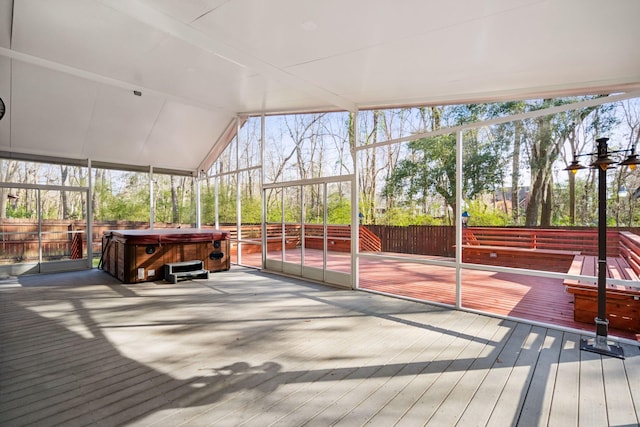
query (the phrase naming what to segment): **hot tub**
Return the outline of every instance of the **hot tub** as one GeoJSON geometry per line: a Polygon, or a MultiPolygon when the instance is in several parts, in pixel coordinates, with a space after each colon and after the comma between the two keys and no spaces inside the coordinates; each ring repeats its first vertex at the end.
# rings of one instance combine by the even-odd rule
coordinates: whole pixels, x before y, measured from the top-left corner
{"type": "Polygon", "coordinates": [[[164,279],[164,264],[196,260],[204,261],[204,269],[214,272],[230,270],[230,244],[228,231],[197,229],[148,229],[146,230],[108,230],[103,233],[102,242],[102,258],[101,262],[103,270],[109,273],[124,283],[134,283],[164,279]]]}

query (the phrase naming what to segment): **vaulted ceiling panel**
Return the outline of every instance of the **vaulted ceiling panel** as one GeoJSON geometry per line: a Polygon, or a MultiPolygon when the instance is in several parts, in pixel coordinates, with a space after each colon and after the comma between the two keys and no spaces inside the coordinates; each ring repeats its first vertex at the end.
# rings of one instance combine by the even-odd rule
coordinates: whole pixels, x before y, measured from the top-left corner
{"type": "Polygon", "coordinates": [[[23,63],[14,61],[12,68],[11,117],[11,140],[9,145],[12,150],[33,154],[81,158],[85,139],[97,97],[98,87],[95,83],[62,73],[23,63]]]}
{"type": "Polygon", "coordinates": [[[164,92],[175,95],[194,102],[198,102],[213,109],[227,110],[233,114],[242,103],[245,95],[242,90],[246,85],[246,80],[250,77],[251,71],[225,60],[202,49],[179,39],[167,37],[152,50],[138,58],[139,70],[144,77],[144,86],[152,88],[163,88],[164,92]]]}
{"type": "MultiPolygon", "coordinates": [[[[562,2],[539,2],[533,5],[434,29],[427,33],[400,40],[394,40],[357,51],[329,57],[288,68],[294,74],[304,75],[315,84],[329,88],[345,98],[357,99],[360,106],[386,105],[396,103],[415,103],[428,98],[434,101],[461,101],[510,97],[518,93],[524,96],[575,89],[607,87],[617,81],[622,84],[637,82],[640,74],[640,55],[629,52],[624,43],[613,43],[610,34],[622,34],[625,39],[639,37],[639,32],[633,25],[634,18],[618,16],[605,5],[598,7],[604,14],[592,12],[580,20],[566,22],[568,12],[562,2]],[[612,77],[612,62],[628,71],[612,77]],[[519,18],[526,9],[526,26],[519,18]],[[610,18],[598,25],[600,15],[610,18]],[[621,22],[625,29],[616,31],[621,22]],[[340,68],[340,73],[330,72],[340,68]]],[[[631,7],[638,10],[636,16],[640,16],[640,3],[631,7]]]]}
{"type": "Polygon", "coordinates": [[[160,31],[141,24],[137,21],[118,12],[98,1],[88,0],[28,0],[15,2],[12,49],[17,51],[109,77],[144,86],[146,77],[139,69],[140,58],[154,49],[167,36],[160,31]]]}
{"type": "MultiPolygon", "coordinates": [[[[468,2],[463,7],[457,2],[428,2],[417,0],[395,2],[385,1],[354,0],[347,2],[340,0],[327,0],[320,2],[314,0],[257,2],[252,0],[236,0],[225,4],[198,19],[193,25],[209,36],[231,41],[239,47],[259,57],[266,58],[277,67],[287,67],[321,60],[335,56],[345,56],[369,48],[400,43],[413,38],[433,34],[442,29],[466,24],[514,9],[518,10],[539,2],[539,0],[495,1],[489,2],[468,2]],[[243,20],[234,19],[242,14],[243,20]]],[[[444,41],[435,37],[428,43],[433,46],[444,41]]]]}
{"type": "Polygon", "coordinates": [[[84,158],[100,159],[107,162],[118,162],[124,153],[136,164],[147,164],[140,156],[140,148],[144,142],[148,140],[165,101],[162,97],[152,95],[136,96],[131,92],[107,86],[101,86],[96,97],[96,101],[92,108],[90,124],[84,139],[82,154],[84,158]]]}
{"type": "Polygon", "coordinates": [[[175,0],[142,0],[146,3],[152,3],[154,7],[166,14],[186,23],[194,22],[198,18],[217,9],[225,4],[229,2],[229,0],[193,0],[189,1],[175,0]]]}
{"type": "Polygon", "coordinates": [[[139,164],[148,164],[168,168],[188,170],[194,170],[202,161],[213,145],[212,136],[220,129],[225,129],[233,118],[232,115],[213,114],[207,110],[173,101],[168,101],[163,106],[157,118],[156,123],[149,137],[142,146],[138,159],[140,160],[139,164]]]}

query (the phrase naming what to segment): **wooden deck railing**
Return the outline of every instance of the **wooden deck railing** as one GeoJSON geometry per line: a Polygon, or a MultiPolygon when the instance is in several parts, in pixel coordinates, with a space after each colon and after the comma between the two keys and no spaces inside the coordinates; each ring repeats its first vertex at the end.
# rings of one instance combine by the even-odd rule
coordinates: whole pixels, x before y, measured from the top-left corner
{"type": "Polygon", "coordinates": [[[620,248],[620,256],[626,260],[628,264],[638,277],[640,275],[640,236],[623,230],[620,234],[619,246],[620,248]]]}
{"type": "MultiPolygon", "coordinates": [[[[464,228],[463,239],[463,244],[516,247],[532,249],[553,250],[576,251],[584,255],[598,255],[598,238],[596,230],[551,229],[526,228],[475,227],[464,228]]],[[[607,256],[615,257],[620,255],[619,243],[620,232],[616,230],[607,230],[607,256]]]]}
{"type": "MultiPolygon", "coordinates": [[[[501,246],[551,250],[577,251],[585,255],[597,255],[597,231],[594,227],[586,229],[499,227],[468,227],[464,233],[464,243],[469,245],[478,243],[493,246],[501,246]]],[[[360,251],[379,251],[451,257],[455,256],[455,228],[448,226],[406,226],[365,225],[359,227],[360,251]]],[[[0,241],[3,245],[0,258],[12,262],[23,259],[37,257],[38,245],[37,235],[38,227],[37,222],[23,219],[5,219],[0,222],[0,241]],[[33,233],[30,238],[15,233],[33,233]]],[[[87,243],[86,226],[85,221],[45,220],[42,227],[44,252],[59,257],[68,257],[71,253],[72,240],[68,236],[55,238],[50,232],[82,232],[83,250],[86,254],[87,243]]],[[[117,221],[96,222],[93,225],[92,241],[94,254],[100,254],[102,231],[112,229],[139,229],[150,228],[147,222],[117,221]]],[[[619,243],[626,230],[631,230],[630,235],[640,235],[640,229],[608,229],[608,256],[622,256],[629,258],[628,262],[637,268],[640,261],[622,252],[625,246],[633,245],[627,237],[625,244],[619,243]]],[[[241,239],[248,243],[244,246],[252,246],[258,250],[263,226],[256,224],[242,225],[241,239]],[[259,244],[251,245],[250,239],[259,244]]],[[[276,241],[282,234],[282,224],[267,224],[267,239],[276,241]]],[[[285,224],[285,235],[295,237],[301,234],[301,224],[285,224]]],[[[237,228],[234,224],[219,227],[230,232],[232,240],[237,240],[237,228]]],[[[348,226],[330,226],[344,228],[340,235],[333,234],[334,238],[349,235],[348,226]]],[[[176,227],[180,224],[164,224],[156,223],[155,228],[176,227]]],[[[183,228],[191,225],[182,223],[183,228]]],[[[202,228],[214,228],[209,225],[202,228]]]]}
{"type": "MultiPolygon", "coordinates": [[[[340,252],[349,252],[351,249],[351,230],[350,226],[340,225],[327,225],[327,246],[328,250],[340,252]]],[[[305,224],[304,230],[305,234],[305,247],[315,249],[323,249],[324,226],[319,224],[305,224]]],[[[358,230],[359,234],[358,238],[360,251],[368,251],[379,252],[381,249],[381,243],[379,238],[365,227],[359,226],[358,230]]]]}
{"type": "MultiPolygon", "coordinates": [[[[301,245],[302,240],[302,224],[266,224],[265,226],[268,250],[282,250],[282,236],[285,235],[285,248],[293,248],[301,245]]],[[[329,251],[346,252],[351,251],[351,227],[346,225],[327,225],[327,245],[329,251]]],[[[243,243],[243,253],[255,252],[260,250],[262,227],[258,225],[243,225],[240,230],[241,234],[240,242],[243,243]]],[[[304,224],[304,240],[306,248],[315,249],[323,249],[324,226],[320,224],[304,224]]],[[[376,235],[360,225],[359,230],[359,239],[360,251],[370,251],[379,252],[381,248],[381,241],[376,235]]],[[[232,241],[237,240],[237,226],[225,226],[219,228],[229,232],[232,241]]],[[[232,254],[237,249],[232,245],[232,254]]]]}

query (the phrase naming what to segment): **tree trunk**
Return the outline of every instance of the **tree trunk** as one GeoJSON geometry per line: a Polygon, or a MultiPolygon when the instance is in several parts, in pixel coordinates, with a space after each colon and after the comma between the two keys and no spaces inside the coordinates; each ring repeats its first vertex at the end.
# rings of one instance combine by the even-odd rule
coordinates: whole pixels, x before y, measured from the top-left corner
{"type": "MultiPolygon", "coordinates": [[[[81,210],[81,219],[83,220],[87,220],[87,214],[88,216],[87,208],[88,204],[87,206],[88,201],[84,194],[80,196],[81,210]]],[[[81,185],[87,185],[87,181],[85,176],[83,174],[83,168],[80,168],[78,172],[80,180],[81,185]]]]}
{"type": "Polygon", "coordinates": [[[569,215],[570,225],[575,226],[576,203],[575,194],[575,175],[570,172],[569,175],[569,215]]]}
{"type": "Polygon", "coordinates": [[[7,217],[7,208],[9,189],[5,188],[0,188],[0,219],[6,219],[7,217]]]}
{"type": "Polygon", "coordinates": [[[552,153],[554,152],[552,145],[553,144],[551,116],[536,118],[537,128],[536,136],[531,148],[530,162],[532,178],[532,184],[530,198],[527,206],[525,224],[527,226],[534,226],[538,225],[538,221],[543,201],[546,200],[547,187],[551,173],[552,162],[555,158],[552,153]]]}
{"type": "Polygon", "coordinates": [[[522,136],[523,127],[521,120],[515,123],[515,129],[513,151],[512,163],[511,186],[512,217],[514,224],[519,224],[520,211],[519,210],[519,190],[520,168],[520,153],[523,134],[522,136]]]}
{"type": "MultiPolygon", "coordinates": [[[[95,169],[93,184],[93,190],[91,203],[92,203],[93,218],[97,219],[101,218],[102,204],[101,196],[107,189],[107,184],[106,169],[95,169]]],[[[109,189],[110,192],[110,186],[109,189]]]]}
{"type": "MultiPolygon", "coordinates": [[[[60,192],[61,196],[62,212],[62,219],[69,219],[70,208],[69,207],[69,198],[67,192],[63,190],[60,192]]],[[[69,168],[68,166],[60,165],[61,173],[61,180],[62,186],[66,186],[67,184],[69,168]]]]}
{"type": "Polygon", "coordinates": [[[525,226],[530,227],[538,225],[538,218],[540,206],[542,198],[543,187],[542,183],[544,180],[542,176],[542,172],[539,172],[532,181],[533,185],[532,185],[527,203],[526,211],[525,226]]]}
{"type": "Polygon", "coordinates": [[[178,200],[175,179],[174,175],[170,176],[171,190],[172,212],[172,223],[176,224],[177,223],[179,222],[179,217],[178,200]]]}
{"type": "MultiPolygon", "coordinates": [[[[18,171],[18,166],[16,162],[11,160],[4,160],[0,159],[0,180],[3,182],[13,182],[18,171]]],[[[0,219],[7,219],[7,205],[9,198],[9,188],[0,188],[0,219]]]]}
{"type": "Polygon", "coordinates": [[[550,179],[552,175],[548,175],[547,183],[545,186],[545,190],[543,194],[543,198],[541,207],[541,211],[540,226],[547,227],[551,226],[552,215],[553,209],[553,184],[552,179],[550,179]]]}

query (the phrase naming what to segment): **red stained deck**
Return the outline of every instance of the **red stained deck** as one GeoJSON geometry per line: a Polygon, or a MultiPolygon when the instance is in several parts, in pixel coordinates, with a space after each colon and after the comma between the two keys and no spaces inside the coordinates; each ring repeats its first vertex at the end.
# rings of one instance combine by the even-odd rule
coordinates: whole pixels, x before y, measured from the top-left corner
{"type": "MultiPolygon", "coordinates": [[[[547,278],[517,274],[479,271],[464,269],[462,273],[462,307],[500,316],[506,316],[586,331],[594,331],[596,325],[573,321],[573,296],[567,293],[562,279],[547,278]]],[[[359,288],[428,302],[432,302],[456,306],[455,268],[436,265],[421,264],[408,260],[375,259],[361,257],[359,263],[360,277],[359,288]]],[[[350,254],[329,252],[326,263],[331,270],[350,272],[350,254]]],[[[305,254],[305,265],[318,267],[322,266],[322,251],[306,249],[305,254]]],[[[608,333],[612,336],[636,340],[640,341],[640,335],[610,328],[608,333]]],[[[259,266],[259,254],[250,254],[256,258],[243,257],[243,265],[259,266]]],[[[427,260],[454,261],[450,258],[411,256],[427,260]]],[[[287,260],[300,260],[300,255],[289,251],[287,260]]],[[[280,253],[271,252],[268,257],[280,258],[280,253]]]]}

